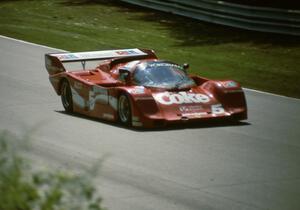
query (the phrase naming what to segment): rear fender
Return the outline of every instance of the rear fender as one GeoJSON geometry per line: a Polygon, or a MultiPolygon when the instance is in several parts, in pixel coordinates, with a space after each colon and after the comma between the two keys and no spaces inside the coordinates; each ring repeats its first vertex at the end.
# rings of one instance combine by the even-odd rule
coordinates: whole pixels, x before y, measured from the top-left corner
{"type": "Polygon", "coordinates": [[[61,95],[61,86],[63,81],[65,80],[69,81],[65,75],[57,74],[53,76],[51,76],[50,75],[49,80],[54,89],[57,94],[57,95],[61,95]]]}
{"type": "Polygon", "coordinates": [[[61,72],[63,73],[54,74],[56,75],[51,75],[49,76],[49,80],[52,85],[54,89],[57,94],[57,95],[61,95],[61,86],[63,81],[66,80],[68,81],[71,86],[73,86],[73,84],[76,80],[77,81],[80,83],[84,83],[83,82],[79,80],[73,75],[67,72],[61,72]]]}

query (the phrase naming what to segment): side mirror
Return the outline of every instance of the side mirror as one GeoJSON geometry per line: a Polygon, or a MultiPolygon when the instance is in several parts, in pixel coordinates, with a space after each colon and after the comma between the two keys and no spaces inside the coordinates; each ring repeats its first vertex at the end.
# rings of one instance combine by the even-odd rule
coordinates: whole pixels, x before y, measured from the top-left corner
{"type": "Polygon", "coordinates": [[[186,71],[187,69],[188,71],[189,65],[188,63],[184,63],[183,65],[183,69],[186,71]]]}
{"type": "Polygon", "coordinates": [[[121,69],[123,68],[119,69],[119,78],[121,81],[128,82],[130,78],[131,72],[127,69],[121,69]]]}

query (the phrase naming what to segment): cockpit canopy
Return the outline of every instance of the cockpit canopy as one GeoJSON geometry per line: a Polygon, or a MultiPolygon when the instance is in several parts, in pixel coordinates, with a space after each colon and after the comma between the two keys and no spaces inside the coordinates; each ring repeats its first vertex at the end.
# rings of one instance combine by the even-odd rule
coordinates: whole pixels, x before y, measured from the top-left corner
{"type": "Polygon", "coordinates": [[[173,89],[177,89],[188,88],[196,85],[194,81],[188,76],[183,67],[177,64],[171,62],[163,61],[148,61],[137,64],[137,65],[133,73],[133,80],[136,85],[159,88],[173,89]]]}

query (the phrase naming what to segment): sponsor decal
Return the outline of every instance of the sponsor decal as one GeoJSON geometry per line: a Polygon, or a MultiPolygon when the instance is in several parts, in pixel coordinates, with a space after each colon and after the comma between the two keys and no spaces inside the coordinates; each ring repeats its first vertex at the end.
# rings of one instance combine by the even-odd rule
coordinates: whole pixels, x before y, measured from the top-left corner
{"type": "Polygon", "coordinates": [[[109,97],[109,104],[114,110],[118,110],[118,99],[116,97],[110,96],[109,97]]]}
{"type": "Polygon", "coordinates": [[[89,109],[92,110],[95,108],[95,103],[100,102],[98,103],[107,104],[108,102],[108,93],[107,89],[97,86],[93,86],[91,90],[89,92],[89,109]]]}
{"type": "Polygon", "coordinates": [[[177,64],[169,63],[150,63],[152,64],[148,64],[148,66],[153,68],[154,67],[172,67],[183,70],[183,67],[177,64]]]}
{"type": "Polygon", "coordinates": [[[237,87],[238,86],[236,82],[232,81],[225,81],[227,82],[223,82],[223,86],[226,88],[230,88],[237,87]]]}
{"type": "Polygon", "coordinates": [[[81,108],[83,108],[81,109],[85,108],[86,103],[85,102],[84,98],[81,96],[80,95],[73,87],[71,87],[72,97],[74,104],[75,104],[81,108]]]}
{"type": "Polygon", "coordinates": [[[137,87],[134,89],[130,90],[130,93],[135,94],[144,94],[145,92],[145,88],[143,87],[137,87]]]}
{"type": "Polygon", "coordinates": [[[200,105],[194,105],[192,106],[180,106],[179,109],[181,112],[181,116],[185,117],[194,118],[198,118],[203,116],[204,115],[210,114],[208,112],[204,111],[204,108],[200,105]]]}
{"type": "Polygon", "coordinates": [[[107,88],[105,88],[98,86],[94,85],[96,86],[93,86],[93,89],[92,89],[95,94],[99,94],[108,95],[108,92],[107,88]]]}
{"type": "Polygon", "coordinates": [[[222,105],[220,104],[214,104],[216,105],[212,105],[211,108],[213,114],[224,114],[225,112],[225,111],[222,105]]]}
{"type": "Polygon", "coordinates": [[[162,93],[154,95],[155,100],[160,103],[165,105],[180,104],[200,103],[206,103],[210,101],[210,98],[206,95],[198,93],[196,95],[195,93],[181,92],[175,93],[165,92],[163,93],[162,93]]]}
{"type": "Polygon", "coordinates": [[[136,51],[132,50],[126,50],[122,51],[117,51],[115,52],[119,55],[131,55],[138,54],[136,51]]]}
{"type": "Polygon", "coordinates": [[[97,56],[97,55],[95,52],[94,54],[92,53],[86,52],[88,53],[83,53],[79,54],[78,52],[78,58],[85,59],[93,58],[97,56]]]}
{"type": "Polygon", "coordinates": [[[139,117],[135,116],[132,116],[132,125],[138,127],[139,127],[143,126],[142,121],[141,123],[139,117]]]}
{"type": "Polygon", "coordinates": [[[191,112],[198,112],[204,109],[203,108],[201,105],[196,105],[198,106],[181,106],[180,105],[179,110],[184,113],[191,112]]]}
{"type": "Polygon", "coordinates": [[[206,115],[209,113],[205,112],[199,112],[195,113],[183,113],[182,116],[185,117],[192,117],[194,118],[199,117],[203,117],[201,116],[206,115]]]}
{"type": "Polygon", "coordinates": [[[73,59],[77,59],[78,57],[76,55],[72,54],[64,54],[59,56],[58,55],[58,59],[62,60],[73,59]]]}
{"type": "Polygon", "coordinates": [[[114,120],[114,115],[107,113],[105,113],[101,116],[104,118],[110,120],[114,120]]]}
{"type": "Polygon", "coordinates": [[[95,51],[86,52],[70,53],[66,53],[52,54],[52,56],[56,56],[58,58],[63,61],[68,60],[87,59],[98,59],[109,58],[118,57],[131,56],[144,55],[148,55],[142,51],[138,49],[126,49],[124,50],[115,50],[95,51]]]}

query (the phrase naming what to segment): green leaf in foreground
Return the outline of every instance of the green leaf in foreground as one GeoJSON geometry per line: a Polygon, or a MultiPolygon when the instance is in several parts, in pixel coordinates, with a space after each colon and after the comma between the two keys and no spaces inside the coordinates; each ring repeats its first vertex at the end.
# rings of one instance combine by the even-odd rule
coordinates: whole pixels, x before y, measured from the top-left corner
{"type": "Polygon", "coordinates": [[[0,190],[1,194],[0,199],[0,210],[31,210],[29,209],[41,210],[104,210],[101,206],[101,198],[97,195],[97,191],[93,186],[92,180],[93,174],[75,175],[64,172],[49,172],[45,171],[37,172],[33,172],[29,166],[28,161],[21,157],[22,150],[25,149],[21,145],[26,140],[18,138],[10,133],[3,130],[0,134],[0,190]]]}

